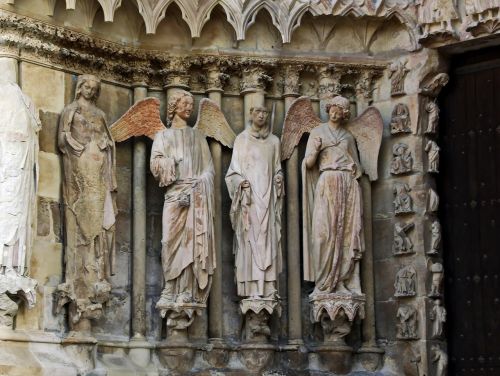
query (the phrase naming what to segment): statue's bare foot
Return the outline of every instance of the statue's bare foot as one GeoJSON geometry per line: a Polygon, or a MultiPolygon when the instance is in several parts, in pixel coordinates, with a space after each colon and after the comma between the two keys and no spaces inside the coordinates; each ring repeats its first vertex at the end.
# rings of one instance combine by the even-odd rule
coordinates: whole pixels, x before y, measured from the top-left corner
{"type": "Polygon", "coordinates": [[[335,293],[342,294],[351,294],[351,291],[345,286],[343,282],[339,282],[337,285],[337,288],[335,289],[335,293]]]}

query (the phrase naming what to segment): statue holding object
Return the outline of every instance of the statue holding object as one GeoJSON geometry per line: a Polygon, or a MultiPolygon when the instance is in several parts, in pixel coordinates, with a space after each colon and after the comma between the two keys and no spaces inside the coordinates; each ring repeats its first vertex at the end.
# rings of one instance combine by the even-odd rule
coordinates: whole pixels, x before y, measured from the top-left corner
{"type": "Polygon", "coordinates": [[[206,136],[215,138],[228,147],[232,147],[235,136],[217,105],[208,99],[203,99],[200,103],[198,120],[194,128],[188,127],[187,122],[193,110],[193,95],[183,90],[179,90],[169,97],[167,106],[169,127],[164,126],[160,118],[159,101],[151,97],[137,103],[120,119],[113,125],[112,130],[119,142],[133,136],[146,135],[154,139],[152,148],[150,165],[152,174],[159,182],[160,187],[166,188],[162,225],[162,264],[165,283],[161,296],[156,305],[162,317],[167,317],[167,334],[171,340],[187,340],[187,329],[206,306],[206,302],[210,291],[212,276],[216,267],[213,220],[215,215],[213,186],[214,168],[206,136]],[[149,123],[142,122],[145,118],[150,119],[149,123]]]}
{"type": "Polygon", "coordinates": [[[232,202],[230,215],[233,228],[235,232],[234,248],[236,271],[237,295],[244,298],[239,305],[243,314],[247,316],[245,324],[247,341],[265,341],[270,333],[267,323],[271,314],[277,310],[280,315],[279,299],[277,287],[278,276],[282,267],[281,242],[281,216],[284,193],[284,186],[281,162],[280,141],[272,132],[267,123],[268,111],[263,104],[250,109],[251,125],[236,137],[231,163],[226,176],[226,182],[232,202]]]}
{"type": "Polygon", "coordinates": [[[351,324],[357,312],[363,317],[364,296],[361,291],[360,283],[359,262],[365,249],[364,238],[363,207],[361,188],[359,181],[365,172],[371,180],[377,180],[377,160],[382,137],[383,125],[382,117],[377,109],[370,107],[354,120],[348,122],[350,115],[350,101],[342,96],[334,96],[326,106],[330,121],[323,124],[314,112],[309,98],[301,97],[292,104],[286,116],[282,139],[283,159],[288,158],[304,133],[310,132],[302,168],[303,182],[304,242],[303,246],[304,278],[315,283],[315,287],[310,297],[312,308],[312,322],[321,322],[325,333],[325,341],[344,343],[342,338],[350,332],[343,330],[336,334],[335,326],[344,326],[337,322],[341,318],[351,324]],[[328,321],[332,321],[335,325],[328,325],[328,321]]]}

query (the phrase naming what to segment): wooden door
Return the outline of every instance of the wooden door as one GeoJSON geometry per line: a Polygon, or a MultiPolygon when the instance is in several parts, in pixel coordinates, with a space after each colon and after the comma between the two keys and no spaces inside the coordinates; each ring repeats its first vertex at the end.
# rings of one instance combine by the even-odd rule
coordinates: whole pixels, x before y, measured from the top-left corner
{"type": "Polygon", "coordinates": [[[449,85],[440,96],[441,115],[439,143],[441,147],[441,162],[438,186],[441,199],[440,217],[442,225],[445,272],[445,298],[448,317],[446,334],[448,343],[449,365],[449,375],[479,375],[500,376],[500,72],[500,50],[491,50],[484,53],[476,53],[456,58],[451,68],[449,85]]]}

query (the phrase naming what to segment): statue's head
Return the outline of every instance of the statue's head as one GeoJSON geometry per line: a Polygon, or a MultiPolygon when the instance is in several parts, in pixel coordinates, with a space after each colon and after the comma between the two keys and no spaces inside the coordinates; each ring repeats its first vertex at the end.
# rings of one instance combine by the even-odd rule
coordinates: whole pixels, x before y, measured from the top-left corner
{"type": "Polygon", "coordinates": [[[85,74],[78,77],[75,93],[75,101],[82,97],[88,101],[95,103],[99,97],[101,88],[101,82],[96,76],[90,75],[85,74]]]}
{"type": "Polygon", "coordinates": [[[346,98],[342,96],[336,96],[330,100],[326,103],[325,108],[330,120],[336,122],[343,122],[349,120],[350,116],[350,101],[346,98]]]}
{"type": "Polygon", "coordinates": [[[260,129],[265,127],[267,123],[267,119],[269,114],[269,112],[266,107],[262,105],[258,105],[251,108],[250,109],[251,122],[257,127],[260,129]]]}
{"type": "Polygon", "coordinates": [[[184,90],[177,90],[168,98],[167,109],[167,116],[170,121],[177,115],[183,119],[183,120],[187,120],[191,115],[193,110],[194,104],[194,99],[192,94],[184,90]]]}

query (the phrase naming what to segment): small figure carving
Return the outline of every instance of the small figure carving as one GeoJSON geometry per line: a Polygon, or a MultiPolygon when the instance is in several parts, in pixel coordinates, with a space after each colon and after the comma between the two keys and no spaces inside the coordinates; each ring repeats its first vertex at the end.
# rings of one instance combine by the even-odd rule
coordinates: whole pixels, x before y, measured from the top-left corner
{"type": "Polygon", "coordinates": [[[413,171],[412,170],[413,164],[413,159],[410,151],[408,145],[402,143],[398,143],[393,146],[392,150],[393,154],[393,161],[392,159],[390,170],[392,174],[401,174],[413,171]]]}
{"type": "Polygon", "coordinates": [[[396,223],[394,229],[393,254],[396,255],[402,255],[410,253],[413,251],[413,245],[407,233],[414,228],[414,223],[410,223],[406,224],[402,223],[396,223]]]}
{"type": "Polygon", "coordinates": [[[415,269],[411,266],[406,266],[399,270],[396,276],[394,287],[395,287],[395,297],[407,297],[416,295],[416,273],[415,269]]]}
{"type": "Polygon", "coordinates": [[[114,274],[115,235],[115,220],[116,210],[114,196],[117,187],[115,175],[115,147],[113,139],[107,126],[104,112],[95,105],[100,93],[101,83],[97,77],[89,75],[80,75],[77,82],[74,101],[64,108],[60,120],[58,132],[59,149],[63,155],[64,178],[63,183],[63,195],[65,210],[66,247],[65,252],[66,265],[65,282],[59,285],[57,311],[68,302],[71,330],[77,332],[90,330],[90,319],[97,319],[102,315],[103,304],[109,300],[111,289],[109,277],[114,274]]]}
{"type": "Polygon", "coordinates": [[[449,36],[453,36],[455,33],[451,22],[459,17],[453,1],[449,0],[417,0],[416,4],[418,8],[418,21],[423,30],[421,40],[425,40],[436,35],[449,36]]]}
{"type": "Polygon", "coordinates": [[[447,376],[448,357],[446,353],[443,349],[441,349],[439,345],[432,345],[431,349],[433,354],[432,359],[433,363],[436,363],[436,371],[435,375],[438,376],[447,376]]]}
{"type": "Polygon", "coordinates": [[[429,251],[426,253],[429,255],[434,255],[438,254],[440,246],[441,240],[441,226],[438,220],[436,220],[432,222],[431,227],[431,247],[429,251]]]}
{"type": "Polygon", "coordinates": [[[436,299],[430,313],[430,318],[433,322],[433,338],[441,338],[443,334],[443,327],[446,320],[446,310],[442,303],[441,299],[436,299]]]}
{"type": "Polygon", "coordinates": [[[434,189],[430,188],[429,187],[428,194],[427,209],[427,213],[433,213],[438,211],[439,205],[439,197],[434,189]]]}
{"type": "Polygon", "coordinates": [[[394,108],[392,112],[391,120],[390,124],[391,128],[391,134],[406,133],[411,133],[411,120],[409,112],[409,109],[407,105],[402,103],[398,103],[394,108]]]}
{"type": "Polygon", "coordinates": [[[430,268],[431,274],[432,272],[431,289],[429,295],[429,297],[441,297],[441,287],[444,276],[444,269],[442,264],[440,263],[433,263],[430,268]]]}
{"type": "Polygon", "coordinates": [[[38,182],[38,135],[41,125],[36,109],[31,100],[24,94],[16,83],[12,82],[10,77],[2,73],[0,79],[0,326],[12,327],[13,319],[19,306],[10,298],[16,296],[21,297],[28,308],[32,308],[36,300],[36,294],[35,290],[37,282],[29,277],[30,260],[36,223],[36,190],[38,182]]]}
{"type": "Polygon", "coordinates": [[[411,305],[403,305],[398,308],[396,317],[399,321],[397,328],[397,338],[402,339],[418,339],[417,329],[418,321],[418,313],[416,309],[411,305]]]}
{"type": "Polygon", "coordinates": [[[277,280],[282,267],[281,242],[281,218],[284,189],[283,175],[281,164],[280,140],[272,133],[267,121],[268,111],[262,103],[250,109],[251,122],[249,127],[236,137],[231,163],[226,176],[226,182],[232,202],[230,216],[235,235],[233,252],[235,256],[237,291],[238,296],[246,298],[245,303],[255,314],[254,321],[265,316],[260,307],[262,299],[278,302],[277,280]],[[250,300],[255,301],[255,307],[250,304],[250,300]]]}
{"type": "Polygon", "coordinates": [[[437,173],[439,172],[439,153],[440,149],[436,142],[430,139],[426,145],[425,150],[427,152],[428,160],[428,172],[437,173]]]}
{"type": "Polygon", "coordinates": [[[494,30],[496,25],[498,25],[498,17],[495,17],[495,12],[497,15],[500,5],[497,1],[493,0],[465,0],[465,7],[466,13],[469,17],[470,21],[468,25],[466,30],[470,32],[475,36],[477,35],[480,30],[482,25],[491,25],[489,28],[494,30]]]}
{"type": "Polygon", "coordinates": [[[395,214],[409,213],[413,213],[413,202],[411,197],[408,192],[412,191],[408,184],[396,183],[394,190],[395,198],[393,202],[394,206],[395,214]]]}
{"type": "Polygon", "coordinates": [[[406,66],[408,60],[403,60],[396,62],[392,63],[389,67],[389,77],[391,80],[391,96],[405,95],[404,85],[406,76],[410,70],[406,66]]]}
{"type": "Polygon", "coordinates": [[[439,113],[440,111],[438,105],[432,100],[428,100],[427,104],[425,106],[425,110],[428,114],[427,121],[427,127],[425,131],[426,134],[434,134],[436,133],[439,121],[439,113]]]}
{"type": "Polygon", "coordinates": [[[420,90],[421,94],[432,98],[436,98],[439,94],[443,87],[447,85],[449,81],[449,75],[446,73],[432,73],[426,77],[421,85],[420,90]]]}

